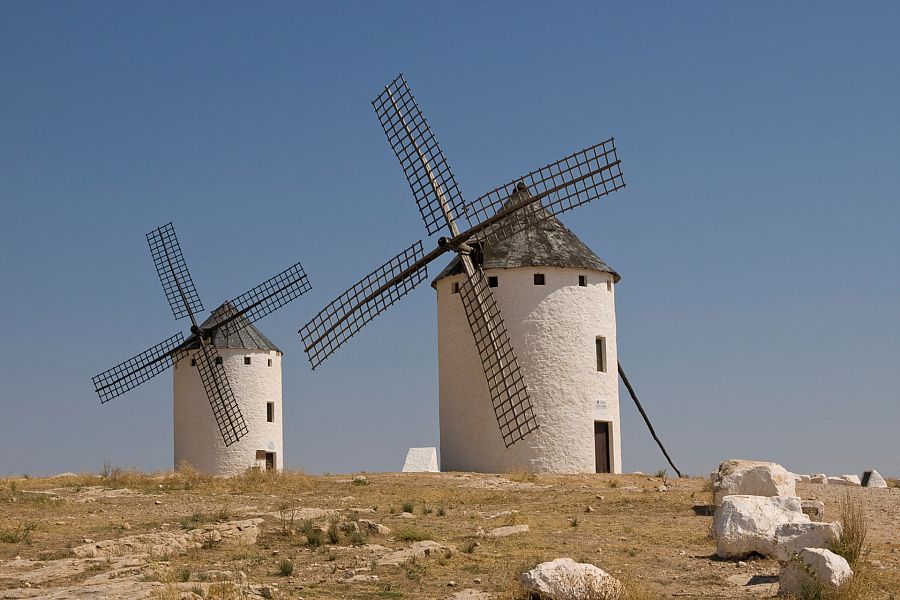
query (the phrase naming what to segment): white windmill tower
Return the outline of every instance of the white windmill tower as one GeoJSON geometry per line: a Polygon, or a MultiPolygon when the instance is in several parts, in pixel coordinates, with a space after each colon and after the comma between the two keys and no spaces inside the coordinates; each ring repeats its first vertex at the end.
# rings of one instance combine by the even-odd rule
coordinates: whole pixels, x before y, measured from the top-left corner
{"type": "MultiPolygon", "coordinates": [[[[494,431],[489,390],[484,378],[471,376],[482,368],[458,294],[465,276],[458,257],[431,283],[437,292],[440,414],[440,449],[442,469],[454,471],[508,472],[517,469],[555,473],[621,472],[621,439],[619,413],[614,288],[620,276],[551,214],[505,239],[484,248],[479,258],[490,288],[504,319],[540,428],[523,441],[508,448],[494,431]]],[[[528,194],[523,183],[514,195],[521,194],[528,194]]]]}
{"type": "Polygon", "coordinates": [[[174,461],[177,468],[183,461],[207,473],[219,475],[237,474],[253,466],[273,470],[282,468],[281,381],[281,351],[252,324],[310,290],[308,279],[299,262],[245,293],[219,306],[206,321],[198,325],[196,316],[203,308],[180,248],[173,226],[169,223],[148,233],[147,238],[156,269],[174,317],[178,319],[190,317],[192,334],[186,339],[179,333],[93,378],[95,390],[104,403],[143,383],[174,365],[174,461]]]}
{"type": "MultiPolygon", "coordinates": [[[[247,433],[234,443],[226,445],[210,412],[208,399],[199,373],[194,367],[198,359],[202,360],[201,339],[192,334],[182,347],[185,351],[174,366],[173,386],[174,460],[175,467],[186,463],[204,472],[219,474],[238,474],[251,467],[267,470],[283,470],[282,385],[281,350],[253,325],[249,323],[237,330],[228,333],[219,327],[209,338],[209,345],[215,348],[233,392],[237,405],[247,424],[247,433]]],[[[230,303],[224,303],[199,327],[208,328],[235,310],[230,303]]]]}

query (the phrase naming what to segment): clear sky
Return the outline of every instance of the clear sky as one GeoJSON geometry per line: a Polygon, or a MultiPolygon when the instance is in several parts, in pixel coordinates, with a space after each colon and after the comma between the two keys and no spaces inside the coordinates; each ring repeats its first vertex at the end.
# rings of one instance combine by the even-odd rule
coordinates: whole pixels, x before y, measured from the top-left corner
{"type": "MultiPolygon", "coordinates": [[[[520,3],[137,3],[1,2],[0,7],[0,401],[0,474],[96,470],[104,461],[147,469],[170,469],[172,457],[171,377],[169,373],[101,407],[90,377],[186,327],[172,320],[143,237],[157,226],[173,220],[197,287],[209,310],[301,259],[315,289],[259,324],[284,351],[285,465],[315,471],[398,470],[408,447],[438,445],[435,295],[426,284],[376,321],[313,373],[295,331],[329,300],[384,260],[426,235],[403,176],[369,103],[398,72],[404,71],[468,198],[610,135],[616,135],[628,188],[563,217],[563,221],[624,277],[617,289],[619,358],[681,470],[701,475],[732,456],[775,460],[798,472],[858,473],[865,467],[900,476],[900,34],[900,5],[893,3],[520,3]]],[[[621,399],[624,469],[654,470],[666,465],[625,393],[621,399]]]]}

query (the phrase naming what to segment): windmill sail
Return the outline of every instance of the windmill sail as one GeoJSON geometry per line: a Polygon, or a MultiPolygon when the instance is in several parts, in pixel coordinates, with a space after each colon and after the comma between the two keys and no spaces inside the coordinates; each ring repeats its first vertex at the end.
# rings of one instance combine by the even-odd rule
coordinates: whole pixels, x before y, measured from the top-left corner
{"type": "Polygon", "coordinates": [[[449,226],[442,204],[453,214],[460,214],[464,206],[464,201],[454,176],[432,131],[417,104],[405,79],[401,73],[372,103],[377,115],[392,148],[403,169],[429,235],[439,232],[449,226]]]}
{"type": "Polygon", "coordinates": [[[215,347],[211,345],[201,344],[195,359],[200,378],[212,408],[215,419],[223,438],[225,445],[229,446],[248,433],[248,428],[236,400],[225,371],[222,360],[215,347]]]}
{"type": "Polygon", "coordinates": [[[505,445],[510,446],[538,428],[529,395],[498,307],[488,285],[483,271],[479,268],[459,286],[459,293],[482,363],[490,392],[493,408],[505,445]]]}
{"type": "Polygon", "coordinates": [[[423,244],[420,240],[365,277],[325,307],[299,331],[313,370],[363,327],[427,278],[427,267],[423,264],[417,268],[415,264],[423,259],[423,244]]]}
{"type": "Polygon", "coordinates": [[[260,319],[309,291],[312,287],[302,266],[299,262],[231,301],[230,306],[233,310],[231,314],[226,316],[216,327],[223,327],[225,336],[229,336],[247,325],[260,319]]]}
{"type": "Polygon", "coordinates": [[[558,215],[625,187],[624,180],[613,137],[605,141],[565,157],[490,191],[466,206],[465,215],[473,227],[502,211],[509,211],[510,215],[480,232],[476,235],[487,244],[495,243],[523,230],[552,215],[558,215]]]}
{"type": "Polygon", "coordinates": [[[203,306],[192,280],[185,261],[172,222],[154,230],[147,234],[147,239],[155,266],[167,299],[175,319],[180,319],[203,310],[203,306]]]}
{"type": "Polygon", "coordinates": [[[183,335],[179,333],[104,372],[92,378],[96,391],[102,404],[136,387],[174,365],[171,353],[183,342],[183,335]]]}

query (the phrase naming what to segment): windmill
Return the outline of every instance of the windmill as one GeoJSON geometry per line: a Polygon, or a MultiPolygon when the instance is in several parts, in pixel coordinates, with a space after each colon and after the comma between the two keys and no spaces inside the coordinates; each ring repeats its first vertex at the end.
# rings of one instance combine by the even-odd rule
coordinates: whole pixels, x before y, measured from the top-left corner
{"type": "MultiPolygon", "coordinates": [[[[188,270],[172,222],[149,232],[146,237],[161,284],[175,319],[190,318],[192,335],[186,341],[180,332],[93,378],[95,390],[103,404],[125,393],[177,364],[190,353],[215,421],[225,447],[232,446],[248,433],[249,429],[241,409],[241,400],[236,397],[221,356],[213,342],[214,338],[238,338],[250,331],[254,339],[261,336],[251,324],[311,290],[307,276],[299,262],[252,289],[217,308],[209,319],[198,326],[197,314],[203,311],[203,306],[188,270]]],[[[280,396],[280,372],[278,386],[280,396]]]]}
{"type": "Polygon", "coordinates": [[[352,286],[323,309],[299,331],[313,370],[373,319],[427,278],[427,265],[447,252],[457,254],[465,276],[458,291],[488,385],[492,409],[504,444],[507,449],[539,428],[530,396],[500,311],[479,261],[484,249],[546,220],[625,187],[613,137],[579,151],[504,184],[471,201],[464,200],[454,176],[402,73],[372,103],[390,144],[404,172],[429,236],[443,231],[436,248],[426,254],[421,239],[352,286]]]}

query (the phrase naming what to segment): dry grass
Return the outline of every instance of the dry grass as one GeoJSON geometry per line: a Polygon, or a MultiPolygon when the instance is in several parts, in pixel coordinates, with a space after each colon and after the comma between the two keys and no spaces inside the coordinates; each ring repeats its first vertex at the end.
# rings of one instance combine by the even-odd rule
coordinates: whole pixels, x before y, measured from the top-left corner
{"type": "Polygon", "coordinates": [[[830,550],[846,559],[854,570],[865,554],[865,546],[868,528],[865,509],[861,502],[853,497],[848,491],[840,503],[840,519],[843,531],[841,535],[831,545],[830,550]]]}

